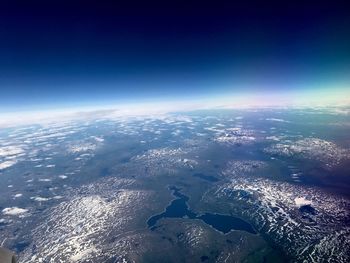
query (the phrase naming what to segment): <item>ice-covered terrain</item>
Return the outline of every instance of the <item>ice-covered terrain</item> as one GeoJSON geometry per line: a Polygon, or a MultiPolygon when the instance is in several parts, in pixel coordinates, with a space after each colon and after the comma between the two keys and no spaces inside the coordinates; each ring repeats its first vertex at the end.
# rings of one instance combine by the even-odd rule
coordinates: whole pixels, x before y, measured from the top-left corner
{"type": "Polygon", "coordinates": [[[31,231],[33,238],[32,242],[28,247],[20,256],[21,261],[26,262],[103,262],[116,258],[121,252],[117,244],[123,237],[127,231],[133,232],[134,225],[139,219],[142,210],[146,208],[151,192],[147,191],[124,189],[134,182],[130,180],[114,180],[110,179],[103,182],[96,183],[81,187],[78,191],[67,192],[68,200],[63,202],[47,211],[44,221],[31,231]]]}
{"type": "Polygon", "coordinates": [[[235,127],[233,128],[227,128],[223,130],[218,132],[218,136],[215,139],[217,142],[230,144],[231,145],[238,144],[238,145],[251,143],[255,141],[256,139],[252,130],[246,130],[239,127],[235,127]]]}
{"type": "Polygon", "coordinates": [[[288,140],[283,143],[279,143],[272,146],[264,150],[268,153],[276,155],[280,155],[285,157],[289,157],[294,156],[300,158],[306,158],[314,161],[318,161],[324,165],[329,168],[339,165],[340,162],[346,160],[350,158],[350,151],[339,146],[332,142],[324,140],[317,138],[304,138],[296,141],[292,141],[288,140]]]}
{"type": "Polygon", "coordinates": [[[238,214],[250,220],[263,233],[270,237],[288,253],[297,260],[311,262],[319,262],[326,258],[331,261],[348,262],[350,258],[350,227],[348,223],[350,219],[350,200],[337,195],[327,193],[316,187],[310,187],[275,181],[249,175],[255,170],[267,165],[261,162],[245,160],[229,162],[226,169],[222,172],[224,176],[230,178],[230,182],[218,186],[214,193],[210,192],[211,197],[207,197],[209,201],[215,196],[234,210],[238,214]]]}
{"type": "Polygon", "coordinates": [[[98,114],[98,119],[91,118],[48,122],[0,130],[0,243],[17,254],[20,263],[55,262],[267,262],[350,262],[350,136],[350,117],[348,109],[246,109],[242,110],[208,110],[157,115],[123,117],[98,114]],[[158,215],[167,215],[159,217],[151,227],[147,222],[158,215]]]}

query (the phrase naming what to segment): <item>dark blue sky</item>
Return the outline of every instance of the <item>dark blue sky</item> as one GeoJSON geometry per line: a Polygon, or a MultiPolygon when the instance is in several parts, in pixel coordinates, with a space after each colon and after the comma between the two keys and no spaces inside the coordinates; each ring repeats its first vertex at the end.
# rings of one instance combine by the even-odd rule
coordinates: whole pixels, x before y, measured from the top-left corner
{"type": "Polygon", "coordinates": [[[299,1],[257,2],[233,3],[174,1],[150,2],[144,0],[142,4],[131,1],[123,4],[103,1],[73,1],[2,1],[0,5],[0,110],[7,110],[82,105],[124,101],[180,99],[249,92],[277,92],[285,90],[316,89],[320,86],[334,87],[335,83],[350,83],[350,10],[345,2],[299,1]]]}

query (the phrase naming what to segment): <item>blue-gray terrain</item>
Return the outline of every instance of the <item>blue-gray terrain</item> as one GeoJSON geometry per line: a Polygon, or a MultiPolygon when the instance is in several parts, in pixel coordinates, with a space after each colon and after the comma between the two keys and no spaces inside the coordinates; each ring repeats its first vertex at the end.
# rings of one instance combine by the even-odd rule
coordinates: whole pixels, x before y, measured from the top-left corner
{"type": "Polygon", "coordinates": [[[350,112],[348,108],[304,109],[275,109],[209,110],[175,113],[151,116],[82,118],[77,120],[55,121],[0,130],[0,245],[15,251],[20,262],[224,262],[350,262],[350,112]]]}

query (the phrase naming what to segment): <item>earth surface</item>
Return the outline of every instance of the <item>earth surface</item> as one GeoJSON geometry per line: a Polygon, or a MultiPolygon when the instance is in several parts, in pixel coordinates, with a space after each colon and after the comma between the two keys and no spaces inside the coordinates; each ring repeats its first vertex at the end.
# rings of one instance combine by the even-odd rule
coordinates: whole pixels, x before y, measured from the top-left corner
{"type": "Polygon", "coordinates": [[[345,108],[210,110],[174,113],[154,116],[83,118],[75,120],[28,125],[0,130],[0,241],[3,246],[15,251],[20,262],[220,262],[350,262],[350,111],[346,107],[345,108]]]}

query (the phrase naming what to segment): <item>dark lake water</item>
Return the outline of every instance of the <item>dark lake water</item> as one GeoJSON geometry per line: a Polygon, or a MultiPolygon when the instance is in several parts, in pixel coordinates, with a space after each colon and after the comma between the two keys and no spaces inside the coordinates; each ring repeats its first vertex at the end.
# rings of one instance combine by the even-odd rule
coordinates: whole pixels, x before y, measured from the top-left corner
{"type": "Polygon", "coordinates": [[[188,207],[187,202],[189,198],[181,193],[179,188],[173,186],[168,188],[173,191],[173,195],[178,198],[174,200],[166,207],[164,212],[160,214],[152,216],[147,222],[149,228],[154,230],[154,227],[158,221],[163,218],[182,218],[197,219],[201,220],[219,231],[225,234],[233,230],[240,230],[255,234],[256,232],[251,225],[247,222],[237,217],[232,216],[228,215],[223,215],[211,213],[206,213],[202,215],[198,215],[192,211],[188,207]]]}
{"type": "Polygon", "coordinates": [[[205,180],[212,182],[216,182],[220,180],[217,177],[203,174],[201,173],[196,173],[192,175],[195,177],[197,177],[202,179],[205,180]]]}
{"type": "Polygon", "coordinates": [[[216,214],[206,213],[205,214],[198,217],[196,218],[200,219],[206,223],[210,225],[216,229],[224,233],[228,233],[232,230],[241,230],[246,231],[253,234],[256,234],[256,232],[250,224],[243,220],[239,218],[233,216],[216,214]]]}

